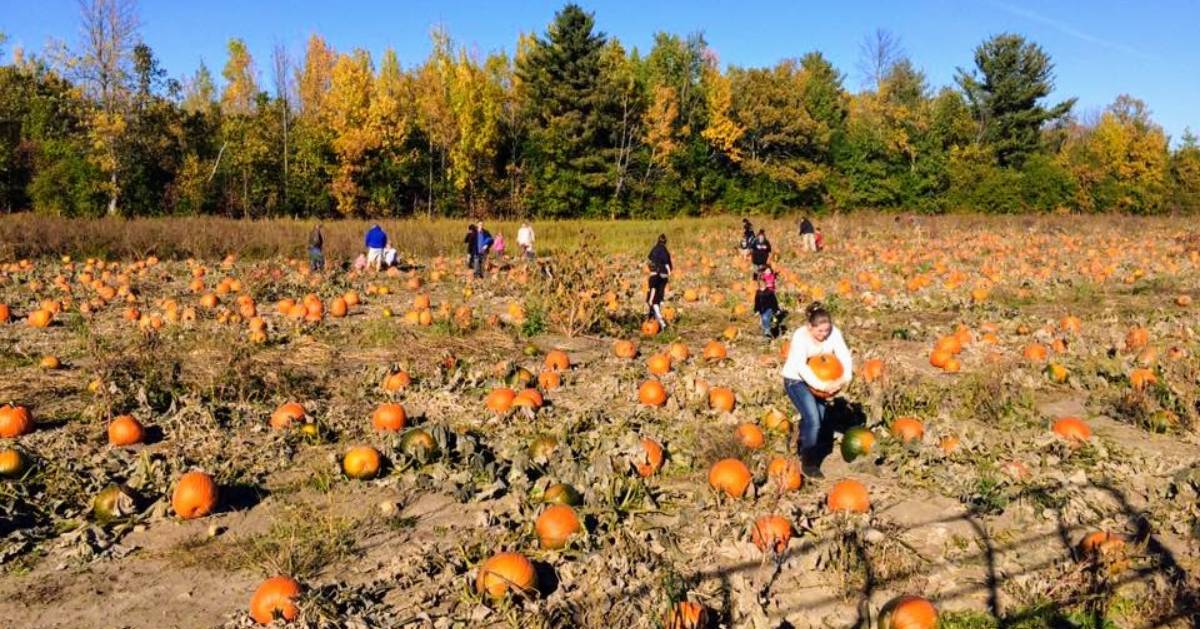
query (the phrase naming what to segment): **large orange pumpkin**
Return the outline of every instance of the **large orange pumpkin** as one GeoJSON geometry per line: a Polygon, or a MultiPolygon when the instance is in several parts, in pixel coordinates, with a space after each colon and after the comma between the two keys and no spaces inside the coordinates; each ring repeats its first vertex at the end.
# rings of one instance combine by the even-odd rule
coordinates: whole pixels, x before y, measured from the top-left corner
{"type": "Polygon", "coordinates": [[[53,314],[51,311],[44,309],[39,309],[30,313],[27,318],[27,322],[30,327],[39,328],[45,328],[49,327],[53,319],[53,314]]]}
{"type": "Polygon", "coordinates": [[[1079,445],[1088,441],[1091,436],[1091,429],[1084,421],[1077,417],[1064,417],[1059,419],[1054,423],[1053,432],[1069,442],[1073,445],[1079,445]]]}
{"type": "Polygon", "coordinates": [[[664,458],[664,452],[662,446],[656,441],[647,437],[643,437],[640,442],[643,452],[643,458],[635,463],[635,467],[638,474],[642,477],[647,477],[651,476],[661,468],[664,458]]]}
{"type": "Polygon", "coordinates": [[[744,423],[739,425],[735,431],[735,438],[744,446],[750,449],[758,449],[764,446],[765,438],[763,432],[758,426],[752,423],[744,423]]]}
{"type": "Polygon", "coordinates": [[[681,342],[674,342],[669,349],[669,355],[674,361],[683,362],[690,358],[690,351],[687,345],[681,342]]]}
{"type": "Polygon", "coordinates": [[[581,531],[580,521],[572,507],[565,505],[557,504],[546,508],[536,520],[535,527],[541,547],[548,549],[559,549],[564,547],[571,536],[581,531]]]}
{"type": "Polygon", "coordinates": [[[776,457],[769,463],[767,471],[768,479],[782,491],[796,491],[803,485],[802,465],[796,457],[776,457]]]}
{"type": "Polygon", "coordinates": [[[710,469],[708,479],[710,486],[715,489],[721,491],[734,498],[739,498],[744,495],[752,479],[750,472],[743,462],[734,458],[728,458],[717,461],[710,469]]]}
{"type": "Polygon", "coordinates": [[[613,352],[616,357],[626,359],[631,359],[635,357],[637,353],[637,346],[631,341],[622,339],[614,342],[613,348],[613,352]]]}
{"type": "Polygon", "coordinates": [[[504,413],[510,410],[517,393],[511,389],[502,387],[494,389],[490,392],[485,400],[485,408],[495,413],[504,413]]]}
{"type": "Polygon", "coordinates": [[[343,471],[349,478],[367,480],[374,478],[380,471],[382,460],[380,453],[374,448],[370,446],[357,446],[349,449],[343,457],[342,466],[343,471]]]}
{"type": "Polygon", "coordinates": [[[704,360],[711,362],[723,360],[727,357],[727,351],[724,344],[716,340],[711,340],[704,347],[702,353],[704,360]]]}
{"type": "Polygon", "coordinates": [[[139,421],[130,415],[123,415],[115,418],[108,425],[107,432],[109,443],[114,446],[121,447],[142,443],[145,438],[145,429],[139,421]]]}
{"type": "Polygon", "coordinates": [[[861,483],[852,479],[845,479],[834,484],[829,491],[826,502],[828,510],[836,512],[866,513],[870,508],[870,503],[868,489],[861,483]]]}
{"type": "Polygon", "coordinates": [[[1044,345],[1037,343],[1028,344],[1023,351],[1023,355],[1026,360],[1039,363],[1047,361],[1048,353],[1046,348],[1044,345]]]}
{"type": "Polygon", "coordinates": [[[263,581],[252,596],[250,603],[250,615],[258,624],[269,624],[278,617],[288,621],[295,620],[300,611],[294,600],[301,595],[301,587],[299,583],[287,576],[274,576],[263,581]]]}
{"type": "Polygon", "coordinates": [[[289,427],[292,423],[302,421],[306,415],[306,411],[301,404],[293,402],[281,404],[272,414],[269,421],[271,427],[275,429],[283,429],[289,427]]]}
{"type": "MultiPolygon", "coordinates": [[[[840,361],[832,354],[819,354],[809,358],[807,362],[809,367],[820,382],[817,384],[827,384],[832,383],[840,379],[844,374],[844,368],[840,361]]],[[[814,395],[818,397],[825,398],[831,397],[829,394],[810,387],[814,395]]]]}
{"type": "Polygon", "coordinates": [[[27,408],[23,406],[3,405],[0,409],[0,438],[13,438],[25,435],[34,430],[34,424],[27,408]]]}
{"type": "Polygon", "coordinates": [[[661,376],[665,375],[671,371],[671,357],[667,354],[654,354],[647,361],[647,366],[650,373],[657,376],[661,376]]]}
{"type": "Polygon", "coordinates": [[[791,524],[786,518],[776,515],[769,515],[758,518],[752,526],[752,542],[763,552],[771,551],[775,553],[780,553],[784,552],[791,538],[793,529],[791,524]]]}
{"type": "Polygon", "coordinates": [[[524,555],[514,552],[502,552],[492,556],[481,566],[476,581],[476,589],[481,594],[486,594],[492,598],[501,598],[510,592],[523,593],[530,593],[536,588],[537,580],[533,564],[524,555]]]}
{"type": "Polygon", "coordinates": [[[906,443],[916,440],[918,441],[923,437],[924,433],[923,423],[918,419],[914,417],[900,417],[892,421],[891,429],[892,435],[906,443]]]}
{"type": "Polygon", "coordinates": [[[172,496],[172,506],[178,516],[182,519],[190,519],[202,517],[209,514],[215,509],[218,499],[218,488],[212,477],[201,471],[191,471],[182,475],[177,483],[172,496]]]}
{"type": "Polygon", "coordinates": [[[884,373],[884,362],[880,359],[876,358],[872,358],[865,361],[861,369],[861,375],[864,382],[869,383],[875,382],[882,378],[884,373]]]}
{"type": "Polygon", "coordinates": [[[546,356],[544,362],[545,369],[550,370],[562,371],[570,369],[571,363],[569,357],[565,352],[556,349],[549,352],[546,356]]]}
{"type": "Polygon", "coordinates": [[[396,432],[402,430],[407,424],[407,417],[405,409],[402,405],[394,403],[386,403],[378,406],[371,416],[373,429],[378,432],[396,432]]]}
{"type": "Polygon", "coordinates": [[[644,405],[658,407],[663,406],[667,400],[667,394],[663,385],[658,380],[647,380],[639,387],[638,396],[639,402],[644,405]]]}
{"type": "Polygon", "coordinates": [[[401,371],[397,371],[388,375],[384,380],[383,385],[384,390],[390,392],[396,392],[404,389],[411,385],[411,377],[407,372],[401,371]]]}

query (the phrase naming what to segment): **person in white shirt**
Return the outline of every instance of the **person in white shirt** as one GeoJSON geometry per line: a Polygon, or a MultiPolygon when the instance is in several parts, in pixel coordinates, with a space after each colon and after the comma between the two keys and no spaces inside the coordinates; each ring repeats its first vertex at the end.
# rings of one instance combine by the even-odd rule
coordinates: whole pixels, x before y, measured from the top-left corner
{"type": "Polygon", "coordinates": [[[840,330],[833,325],[831,315],[820,303],[814,302],[806,308],[807,323],[796,330],[792,337],[787,358],[781,370],[785,391],[802,418],[799,428],[800,446],[804,475],[820,479],[818,443],[827,402],[851,382],[853,370],[852,357],[840,330]],[[817,377],[808,363],[809,359],[820,354],[833,354],[843,367],[842,377],[830,382],[824,381],[817,377]]]}
{"type": "Polygon", "coordinates": [[[534,245],[535,237],[533,229],[528,222],[523,222],[517,233],[517,243],[524,255],[525,259],[532,259],[534,256],[534,245]]]}

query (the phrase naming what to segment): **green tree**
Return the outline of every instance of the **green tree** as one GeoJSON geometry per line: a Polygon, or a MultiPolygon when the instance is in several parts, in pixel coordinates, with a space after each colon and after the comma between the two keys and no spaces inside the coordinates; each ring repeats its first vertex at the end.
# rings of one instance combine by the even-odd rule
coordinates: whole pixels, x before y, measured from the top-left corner
{"type": "Polygon", "coordinates": [[[1171,154],[1170,165],[1171,206],[1177,210],[1192,212],[1200,211],[1200,146],[1195,135],[1189,129],[1185,129],[1180,146],[1171,154]]]}
{"type": "Polygon", "coordinates": [[[980,140],[989,147],[1002,167],[1020,166],[1027,157],[1041,149],[1041,132],[1045,124],[1066,116],[1076,102],[1073,98],[1049,107],[1041,104],[1054,88],[1053,62],[1041,47],[1015,34],[1001,34],[991,38],[977,47],[974,57],[975,69],[969,72],[959,67],[956,80],[966,97],[978,124],[980,140]]]}

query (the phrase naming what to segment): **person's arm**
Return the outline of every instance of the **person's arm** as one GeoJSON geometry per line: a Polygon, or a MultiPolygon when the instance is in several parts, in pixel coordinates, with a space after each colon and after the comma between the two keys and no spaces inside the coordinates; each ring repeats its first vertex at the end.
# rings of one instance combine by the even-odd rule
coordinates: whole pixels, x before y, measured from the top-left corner
{"type": "Polygon", "coordinates": [[[790,344],[788,357],[785,364],[791,367],[790,371],[794,371],[804,382],[811,385],[819,381],[807,363],[811,341],[810,337],[803,326],[794,333],[790,344]]]}

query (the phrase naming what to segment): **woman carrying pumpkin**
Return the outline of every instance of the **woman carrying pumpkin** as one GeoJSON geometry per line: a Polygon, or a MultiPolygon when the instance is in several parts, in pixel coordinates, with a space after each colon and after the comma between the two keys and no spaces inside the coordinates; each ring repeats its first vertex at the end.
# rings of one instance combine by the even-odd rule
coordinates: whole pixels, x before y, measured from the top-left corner
{"type": "Polygon", "coordinates": [[[804,475],[821,479],[818,443],[828,401],[850,383],[853,371],[852,358],[841,331],[833,325],[830,313],[817,301],[806,307],[807,324],[802,326],[793,334],[787,358],[781,372],[786,393],[802,418],[799,428],[800,451],[804,475]]]}

